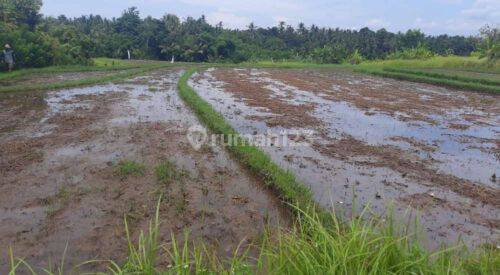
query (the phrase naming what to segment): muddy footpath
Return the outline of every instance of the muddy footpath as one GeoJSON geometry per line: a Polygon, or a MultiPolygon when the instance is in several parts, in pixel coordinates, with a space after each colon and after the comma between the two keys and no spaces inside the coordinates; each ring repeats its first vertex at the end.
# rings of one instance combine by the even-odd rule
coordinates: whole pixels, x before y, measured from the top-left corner
{"type": "Polygon", "coordinates": [[[375,215],[384,215],[392,210],[402,225],[412,225],[417,217],[420,227],[417,232],[429,248],[436,248],[443,243],[450,245],[461,241],[470,246],[485,244],[499,245],[500,235],[500,112],[500,96],[455,90],[429,85],[368,76],[341,70],[320,70],[212,68],[194,75],[189,82],[192,87],[231,123],[236,130],[246,136],[271,135],[274,141],[261,147],[280,165],[295,172],[299,179],[309,186],[320,204],[344,213],[348,218],[353,208],[358,212],[368,205],[375,215]]]}
{"type": "MultiPolygon", "coordinates": [[[[199,150],[194,150],[185,136],[191,126],[202,127],[194,116],[177,96],[176,83],[183,71],[179,69],[162,69],[124,82],[38,93],[21,93],[0,95],[0,274],[6,274],[8,266],[8,252],[11,247],[14,255],[24,259],[35,268],[48,267],[49,263],[58,265],[65,251],[66,267],[95,259],[123,262],[126,256],[127,246],[124,229],[125,216],[135,240],[140,230],[145,230],[153,217],[157,200],[161,195],[160,214],[160,242],[168,245],[173,235],[182,240],[185,232],[190,231],[190,239],[204,241],[221,255],[231,255],[238,244],[247,245],[261,236],[265,226],[275,226],[288,221],[287,216],[276,199],[259,185],[259,181],[244,169],[220,147],[204,147],[199,150]],[[158,182],[153,167],[165,161],[172,163],[177,172],[176,180],[167,184],[158,182]],[[134,161],[145,167],[142,175],[119,175],[116,167],[125,160],[134,161]]],[[[102,270],[102,265],[81,266],[81,270],[102,270]]],[[[168,265],[164,256],[161,265],[168,265]]]]}

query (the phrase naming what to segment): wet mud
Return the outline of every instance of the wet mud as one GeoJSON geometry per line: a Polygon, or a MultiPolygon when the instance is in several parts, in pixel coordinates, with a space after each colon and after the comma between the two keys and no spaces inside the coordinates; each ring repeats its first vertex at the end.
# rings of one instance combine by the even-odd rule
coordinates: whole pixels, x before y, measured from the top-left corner
{"type": "Polygon", "coordinates": [[[285,168],[293,170],[312,190],[318,202],[327,207],[333,207],[349,214],[354,202],[358,211],[368,204],[375,214],[382,215],[392,209],[403,223],[412,222],[417,216],[428,247],[437,248],[441,243],[454,244],[459,240],[471,246],[487,243],[498,243],[500,236],[500,183],[497,178],[500,172],[500,100],[499,96],[443,88],[429,85],[368,76],[340,70],[225,69],[212,69],[193,76],[189,84],[217,110],[241,133],[246,135],[288,133],[294,138],[297,132],[313,132],[302,138],[302,146],[283,146],[272,144],[262,148],[285,168]]]}
{"type": "Polygon", "coordinates": [[[48,73],[42,73],[32,74],[24,76],[8,79],[0,80],[0,86],[9,87],[7,86],[25,85],[48,84],[62,81],[77,80],[84,78],[91,77],[101,77],[115,74],[119,71],[92,71],[88,72],[70,72],[48,73]]]}
{"type": "MultiPolygon", "coordinates": [[[[66,248],[66,268],[92,259],[113,260],[120,263],[125,260],[127,248],[124,229],[124,216],[136,241],[140,229],[145,230],[153,217],[157,200],[161,195],[160,214],[160,242],[167,245],[173,235],[181,241],[186,230],[190,232],[190,239],[204,241],[220,255],[231,255],[240,242],[244,246],[259,238],[265,227],[288,223],[288,219],[279,202],[260,185],[258,180],[241,167],[219,146],[194,150],[186,138],[187,128],[201,124],[177,96],[176,83],[182,73],[180,69],[164,69],[120,83],[29,94],[11,94],[1,98],[0,118],[2,122],[0,133],[0,274],[7,272],[9,246],[13,249],[14,255],[24,259],[36,268],[48,267],[49,263],[59,264],[66,248]],[[173,163],[180,176],[170,183],[159,182],[155,175],[155,166],[165,161],[173,163]],[[123,160],[132,160],[146,167],[142,176],[119,176],[116,165],[123,160]]],[[[102,265],[81,266],[81,270],[102,270],[102,265]]],[[[161,257],[161,265],[168,265],[165,257],[161,257]]]]}

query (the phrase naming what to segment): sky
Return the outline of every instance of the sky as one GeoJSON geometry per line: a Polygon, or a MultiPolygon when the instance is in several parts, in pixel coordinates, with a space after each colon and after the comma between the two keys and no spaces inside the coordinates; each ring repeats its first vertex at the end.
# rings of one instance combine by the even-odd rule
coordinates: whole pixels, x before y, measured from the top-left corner
{"type": "Polygon", "coordinates": [[[327,27],[349,29],[359,29],[365,26],[375,30],[383,28],[394,32],[417,28],[428,34],[436,35],[440,34],[477,35],[479,29],[486,24],[500,26],[500,0],[367,0],[239,0],[91,0],[79,1],[57,0],[44,0],[42,10],[43,15],[57,16],[63,14],[69,17],[93,14],[110,18],[119,16],[126,8],[134,6],[138,8],[142,17],[150,15],[156,18],[160,18],[167,13],[175,14],[182,18],[191,16],[196,18],[204,14],[210,24],[216,24],[221,21],[226,28],[245,29],[252,21],[256,26],[263,27],[274,26],[283,21],[290,25],[295,26],[302,22],[309,26],[313,24],[322,27],[327,27]]]}

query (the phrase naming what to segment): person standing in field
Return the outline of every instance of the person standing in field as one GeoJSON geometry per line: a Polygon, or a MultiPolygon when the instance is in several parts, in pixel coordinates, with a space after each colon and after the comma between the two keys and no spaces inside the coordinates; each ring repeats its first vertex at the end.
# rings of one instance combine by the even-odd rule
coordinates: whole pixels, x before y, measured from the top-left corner
{"type": "Polygon", "coordinates": [[[15,62],[14,61],[14,53],[9,44],[6,44],[4,48],[5,48],[3,52],[4,56],[4,60],[6,63],[8,67],[8,71],[11,72],[14,67],[15,62]]]}

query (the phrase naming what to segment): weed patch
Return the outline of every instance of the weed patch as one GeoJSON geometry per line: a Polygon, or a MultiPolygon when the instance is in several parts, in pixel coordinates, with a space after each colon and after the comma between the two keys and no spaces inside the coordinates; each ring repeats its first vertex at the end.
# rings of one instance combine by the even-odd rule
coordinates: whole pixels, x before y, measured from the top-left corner
{"type": "Polygon", "coordinates": [[[175,164],[167,160],[162,162],[155,167],[155,173],[158,183],[165,185],[169,185],[172,181],[179,180],[184,176],[184,172],[183,171],[179,171],[175,164]]]}
{"type": "MultiPolygon", "coordinates": [[[[412,235],[397,235],[398,229],[390,218],[374,220],[364,217],[363,213],[368,213],[368,209],[346,224],[339,220],[334,213],[330,213],[332,224],[326,227],[318,215],[311,215],[297,208],[297,213],[302,217],[292,229],[279,228],[266,230],[262,238],[251,243],[244,248],[240,245],[232,249],[232,256],[225,258],[217,255],[213,249],[202,242],[190,242],[188,231],[184,236],[184,241],[180,242],[173,234],[167,246],[160,243],[160,227],[159,210],[161,201],[159,199],[154,217],[150,222],[147,231],[141,231],[136,241],[132,240],[128,219],[124,220],[125,227],[124,236],[128,245],[128,256],[124,264],[109,260],[93,260],[83,263],[79,266],[107,263],[107,274],[275,274],[495,274],[500,266],[500,254],[498,249],[494,247],[487,248],[471,253],[460,247],[451,248],[433,252],[427,252],[412,241],[412,235]],[[161,257],[165,257],[168,265],[160,264],[161,257]],[[257,252],[256,256],[249,255],[250,248],[257,252]]],[[[10,274],[34,269],[21,258],[15,258],[10,250],[10,274]]],[[[65,270],[60,269],[60,274],[64,274],[65,270]]]]}
{"type": "Polygon", "coordinates": [[[115,169],[115,174],[123,179],[128,177],[129,176],[140,176],[144,175],[146,169],[144,165],[141,164],[131,160],[121,160],[117,165],[115,169]]]}

